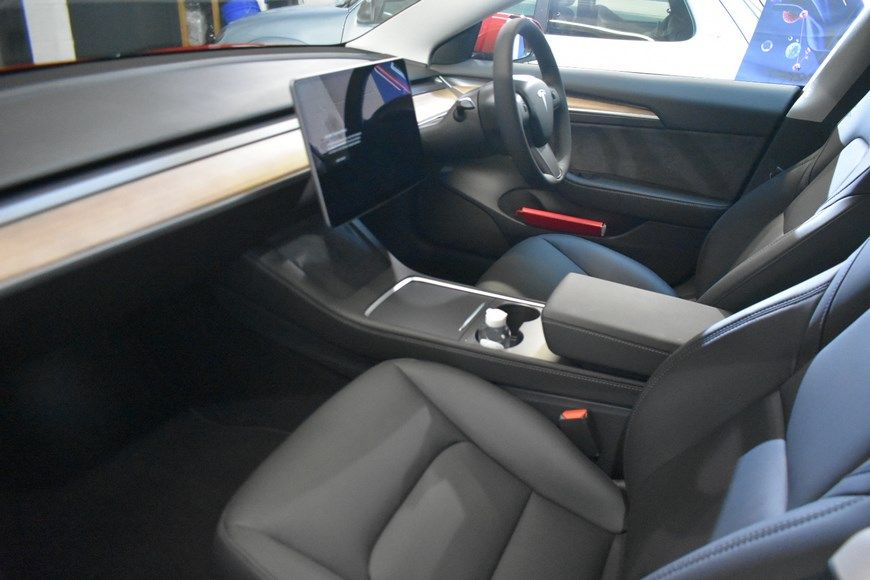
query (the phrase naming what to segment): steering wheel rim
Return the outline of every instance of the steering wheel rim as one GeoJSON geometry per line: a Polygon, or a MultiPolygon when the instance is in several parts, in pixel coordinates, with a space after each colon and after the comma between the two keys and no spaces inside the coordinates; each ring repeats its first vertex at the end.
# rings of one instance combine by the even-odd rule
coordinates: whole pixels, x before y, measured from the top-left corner
{"type": "Polygon", "coordinates": [[[504,25],[497,38],[493,59],[493,97],[496,116],[504,145],[522,175],[533,185],[556,185],[564,179],[568,172],[571,154],[571,130],[567,99],[558,66],[542,31],[529,18],[516,18],[504,25]],[[514,77],[513,47],[516,36],[522,36],[535,53],[542,79],[524,75],[514,77]]]}

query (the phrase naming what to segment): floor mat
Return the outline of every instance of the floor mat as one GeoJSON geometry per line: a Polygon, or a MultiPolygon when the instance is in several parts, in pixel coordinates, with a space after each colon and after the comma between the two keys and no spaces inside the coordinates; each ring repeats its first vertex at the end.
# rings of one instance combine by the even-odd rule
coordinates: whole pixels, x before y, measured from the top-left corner
{"type": "Polygon", "coordinates": [[[262,460],[288,436],[277,429],[223,425],[191,412],[169,422],[107,463],[58,488],[31,491],[17,498],[15,509],[18,523],[20,576],[31,578],[87,577],[91,578],[212,578],[212,539],[221,512],[232,495],[262,460]]]}
{"type": "MultiPolygon", "coordinates": [[[[60,376],[48,388],[49,409],[64,409],[64,418],[71,407],[63,395],[72,383],[67,374],[87,384],[79,406],[102,420],[94,421],[89,441],[108,437],[109,427],[124,426],[147,411],[144,403],[121,409],[105,421],[89,402],[120,381],[100,378],[142,376],[135,389],[116,387],[118,400],[128,401],[133,393],[159,394],[159,412],[147,415],[150,427],[125,439],[116,434],[117,445],[101,447],[94,460],[66,477],[35,476],[33,484],[0,494],[0,578],[214,578],[212,543],[218,519],[227,502],[249,475],[298,425],[350,379],[265,338],[239,324],[209,302],[192,300],[193,304],[151,316],[136,327],[134,342],[120,356],[108,357],[105,352],[121,340],[115,336],[78,350],[59,363],[38,368],[60,376]],[[81,368],[96,366],[100,373],[82,373],[81,368]],[[145,367],[157,369],[156,373],[142,373],[145,367]]],[[[53,442],[52,449],[66,448],[53,442]]]]}

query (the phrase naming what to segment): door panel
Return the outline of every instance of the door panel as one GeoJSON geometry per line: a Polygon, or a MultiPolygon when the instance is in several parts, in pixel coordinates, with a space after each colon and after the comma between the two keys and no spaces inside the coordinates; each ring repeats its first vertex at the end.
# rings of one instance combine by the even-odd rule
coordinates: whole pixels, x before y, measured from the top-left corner
{"type": "Polygon", "coordinates": [[[590,174],[612,177],[614,182],[621,180],[631,183],[641,183],[717,201],[730,202],[736,198],[765,145],[765,137],[719,133],[709,133],[626,126],[584,124],[572,124],[572,155],[571,172],[577,174],[590,174]]]}
{"type": "MultiPolygon", "coordinates": [[[[607,237],[593,239],[645,263],[673,285],[690,277],[707,231],[741,194],[771,138],[797,94],[796,87],[570,69],[562,72],[572,111],[572,171],[560,186],[544,191],[527,186],[507,161],[477,160],[456,164],[440,175],[450,194],[465,197],[480,211],[488,213],[509,245],[542,232],[519,222],[513,213],[523,205],[607,222],[607,237]]],[[[421,231],[434,242],[480,254],[480,249],[501,246],[492,240],[482,240],[479,231],[466,230],[461,238],[445,240],[443,228],[436,232],[420,222],[421,231]]],[[[479,63],[470,62],[437,71],[454,77],[474,70],[481,83],[489,79],[479,63]]],[[[536,66],[516,65],[515,74],[534,73],[536,66]]],[[[430,213],[438,198],[425,200],[430,213]]],[[[463,224],[463,217],[455,214],[454,224],[463,224]]]]}

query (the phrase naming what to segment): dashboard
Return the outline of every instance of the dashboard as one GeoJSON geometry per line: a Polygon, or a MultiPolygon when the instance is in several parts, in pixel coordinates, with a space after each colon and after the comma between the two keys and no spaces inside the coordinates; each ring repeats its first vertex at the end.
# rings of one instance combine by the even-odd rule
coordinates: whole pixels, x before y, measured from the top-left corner
{"type": "MultiPolygon", "coordinates": [[[[0,164],[0,272],[0,295],[34,282],[54,270],[132,242],[157,231],[245,201],[270,186],[308,177],[309,163],[289,92],[290,79],[375,60],[374,56],[352,51],[332,53],[305,51],[277,56],[274,51],[255,49],[243,57],[205,58],[192,65],[181,58],[167,59],[155,66],[139,65],[122,69],[115,62],[81,65],[90,69],[71,80],[63,67],[35,72],[40,78],[14,79],[0,90],[0,108],[8,122],[0,164]],[[12,143],[14,135],[28,136],[12,143]]],[[[461,93],[439,81],[419,78],[419,72],[409,71],[414,87],[414,103],[418,122],[424,125],[444,115],[461,93]]]]}

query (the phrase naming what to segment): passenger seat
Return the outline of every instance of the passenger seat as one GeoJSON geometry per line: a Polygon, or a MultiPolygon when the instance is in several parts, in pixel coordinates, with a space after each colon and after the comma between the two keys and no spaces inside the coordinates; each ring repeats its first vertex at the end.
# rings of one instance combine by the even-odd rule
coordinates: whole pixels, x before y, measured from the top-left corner
{"type": "Polygon", "coordinates": [[[228,506],[216,531],[221,570],[235,578],[383,579],[438,578],[596,578],[819,577],[833,552],[855,532],[870,525],[870,254],[867,243],[842,265],[738,313],[707,330],[670,356],[650,379],[630,421],[624,444],[625,491],[611,480],[542,415],[498,387],[462,371],[437,364],[412,360],[388,361],[367,372],[326,403],[257,470],[228,506]]]}

